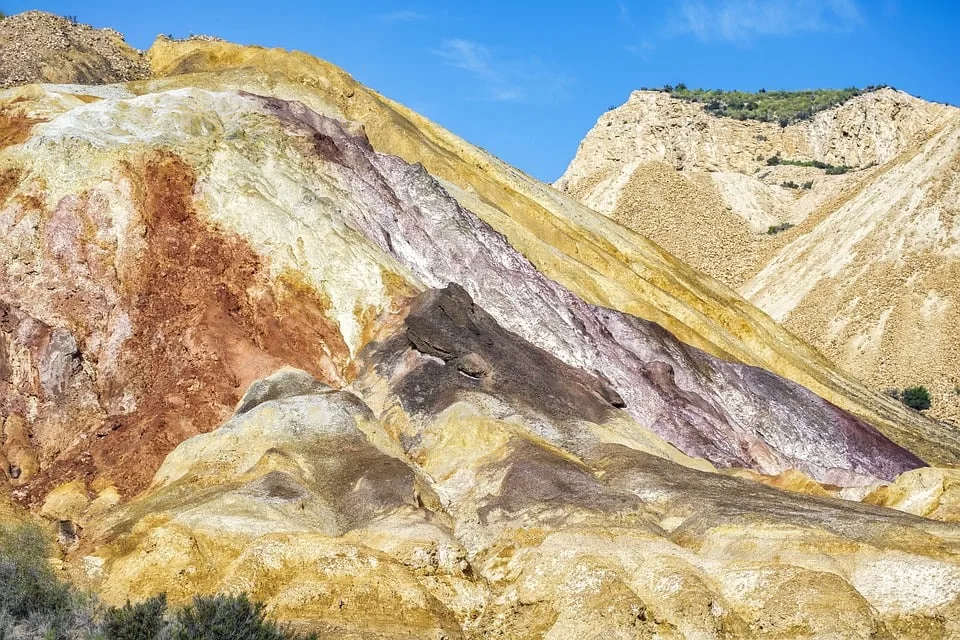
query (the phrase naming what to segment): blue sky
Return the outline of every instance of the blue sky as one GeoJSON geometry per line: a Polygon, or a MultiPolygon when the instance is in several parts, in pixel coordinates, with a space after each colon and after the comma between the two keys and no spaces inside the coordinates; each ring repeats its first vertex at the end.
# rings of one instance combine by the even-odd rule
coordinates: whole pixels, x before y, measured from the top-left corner
{"type": "Polygon", "coordinates": [[[360,81],[401,102],[540,179],[551,181],[561,175],[585,133],[607,107],[623,103],[634,88],[683,82],[689,87],[754,89],[794,89],[888,84],[928,99],[960,105],[960,2],[889,0],[598,0],[592,2],[488,1],[333,2],[168,0],[156,2],[50,0],[34,2],[0,0],[0,8],[8,14],[35,8],[78,17],[79,21],[121,30],[132,45],[146,49],[159,32],[181,37],[194,33],[214,34],[232,41],[303,50],[340,65],[360,81]]]}

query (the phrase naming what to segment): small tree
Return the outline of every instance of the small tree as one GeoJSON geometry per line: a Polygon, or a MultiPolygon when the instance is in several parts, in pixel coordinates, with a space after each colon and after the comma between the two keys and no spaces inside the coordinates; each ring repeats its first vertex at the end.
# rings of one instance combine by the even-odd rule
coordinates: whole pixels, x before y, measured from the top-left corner
{"type": "Polygon", "coordinates": [[[900,400],[907,406],[918,411],[928,410],[931,406],[931,399],[928,390],[922,386],[914,386],[903,389],[900,400]]]}

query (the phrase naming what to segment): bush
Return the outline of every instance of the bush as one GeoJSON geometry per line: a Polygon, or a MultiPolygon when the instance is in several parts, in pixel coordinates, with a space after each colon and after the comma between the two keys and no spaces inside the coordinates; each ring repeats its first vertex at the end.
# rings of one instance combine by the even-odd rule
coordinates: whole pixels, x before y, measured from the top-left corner
{"type": "Polygon", "coordinates": [[[0,528],[0,639],[42,638],[46,640],[71,640],[82,638],[101,640],[293,640],[301,637],[266,618],[263,604],[249,599],[245,594],[199,597],[171,617],[167,615],[166,596],[161,594],[139,603],[101,609],[100,621],[96,619],[97,604],[94,598],[77,590],[59,578],[49,564],[50,545],[43,531],[31,525],[0,528]]]}
{"type": "Polygon", "coordinates": [[[774,235],[781,232],[789,229],[793,227],[794,225],[790,223],[783,223],[779,225],[768,226],[767,235],[774,235]]]}
{"type": "Polygon", "coordinates": [[[263,604],[248,599],[245,593],[238,595],[220,595],[209,597],[198,597],[190,604],[177,613],[171,636],[172,640],[284,640],[298,637],[291,632],[283,630],[273,622],[266,619],[263,604]]]}
{"type": "Polygon", "coordinates": [[[23,620],[33,615],[59,611],[70,606],[70,591],[68,586],[58,580],[48,563],[50,552],[49,545],[42,531],[26,524],[0,530],[0,608],[15,620],[23,620]]]}
{"type": "Polygon", "coordinates": [[[845,174],[853,168],[845,165],[839,166],[829,166],[825,167],[825,173],[828,175],[836,175],[845,174]]]}
{"type": "Polygon", "coordinates": [[[922,386],[914,386],[903,389],[899,399],[907,406],[918,411],[928,410],[931,406],[931,399],[928,390],[922,386]]]}
{"type": "Polygon", "coordinates": [[[811,179],[810,181],[807,181],[802,184],[802,189],[807,190],[811,190],[814,183],[811,179]]]}
{"type": "Polygon", "coordinates": [[[165,616],[167,604],[165,594],[160,594],[139,603],[132,605],[129,601],[122,607],[110,607],[104,612],[101,630],[105,640],[158,640],[163,637],[167,627],[165,616]]]}
{"type": "Polygon", "coordinates": [[[768,122],[779,122],[783,128],[795,122],[811,118],[818,112],[839,105],[856,96],[883,87],[869,87],[863,90],[852,87],[841,89],[822,89],[809,91],[769,91],[762,89],[756,93],[740,91],[692,89],[681,83],[674,87],[666,84],[661,90],[669,93],[676,99],[703,104],[713,115],[742,119],[750,119],[768,122]]]}
{"type": "Polygon", "coordinates": [[[781,187],[791,189],[798,189],[801,187],[796,182],[792,181],[785,181],[781,183],[781,187]]]}
{"type": "Polygon", "coordinates": [[[49,564],[51,549],[45,533],[37,527],[25,524],[11,527],[0,527],[0,638],[21,638],[34,637],[55,640],[89,636],[94,627],[94,601],[59,579],[49,564]]]}

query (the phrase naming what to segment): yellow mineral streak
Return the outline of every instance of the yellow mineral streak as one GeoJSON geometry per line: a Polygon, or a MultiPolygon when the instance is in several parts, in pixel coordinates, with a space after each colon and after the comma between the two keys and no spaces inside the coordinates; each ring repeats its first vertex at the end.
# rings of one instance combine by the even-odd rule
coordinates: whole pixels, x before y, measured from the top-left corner
{"type": "Polygon", "coordinates": [[[131,91],[142,92],[186,86],[214,89],[237,89],[301,101],[316,111],[359,122],[377,150],[423,164],[431,174],[456,187],[451,193],[501,233],[543,272],[587,300],[657,322],[684,341],[719,356],[766,368],[798,383],[877,426],[890,437],[935,464],[957,463],[960,445],[934,446],[929,436],[938,432],[937,426],[893,400],[868,389],[830,364],[825,358],[724,285],[688,267],[655,244],[513,168],[417,114],[367,88],[335,66],[303,53],[198,40],[176,41],[160,37],[148,53],[155,80],[128,84],[131,91]]]}

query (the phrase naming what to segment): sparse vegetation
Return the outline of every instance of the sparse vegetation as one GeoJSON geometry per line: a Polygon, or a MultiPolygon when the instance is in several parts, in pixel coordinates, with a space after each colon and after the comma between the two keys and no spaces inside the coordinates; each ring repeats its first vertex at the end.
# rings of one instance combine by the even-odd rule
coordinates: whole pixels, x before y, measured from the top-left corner
{"type": "Polygon", "coordinates": [[[167,628],[165,617],[167,606],[165,594],[160,594],[139,603],[133,604],[127,602],[123,607],[110,607],[104,613],[102,623],[102,632],[105,640],[158,640],[169,636],[163,635],[167,628]]]}
{"type": "Polygon", "coordinates": [[[781,183],[781,187],[787,188],[790,189],[798,189],[801,187],[796,182],[792,181],[785,181],[781,183]]]}
{"type": "Polygon", "coordinates": [[[774,235],[778,233],[783,232],[795,226],[790,223],[786,222],[781,224],[769,226],[767,232],[768,235],[774,235]]]}
{"type": "Polygon", "coordinates": [[[687,88],[685,84],[680,83],[675,86],[665,85],[660,90],[670,93],[674,98],[703,104],[705,110],[715,115],[743,120],[749,119],[767,122],[778,122],[783,126],[813,117],[816,113],[841,104],[856,96],[883,88],[884,85],[862,88],[851,87],[844,89],[822,89],[803,91],[769,91],[762,89],[757,92],[693,89],[687,88]]]}
{"type": "Polygon", "coordinates": [[[927,389],[922,386],[913,386],[902,390],[895,388],[890,388],[885,391],[886,394],[900,401],[907,406],[918,411],[922,411],[931,408],[931,398],[927,389]]]}
{"type": "Polygon", "coordinates": [[[58,576],[49,564],[50,546],[43,531],[31,524],[12,527],[0,527],[0,640],[38,639],[51,640],[291,640],[304,638],[266,618],[263,604],[250,600],[245,594],[196,597],[192,603],[172,614],[168,614],[165,594],[161,594],[136,604],[128,603],[121,607],[101,607],[93,596],[80,592],[58,576]]]}
{"type": "Polygon", "coordinates": [[[39,528],[25,525],[10,527],[0,527],[0,638],[41,638],[55,640],[88,636],[93,627],[93,615],[95,608],[93,600],[73,589],[55,574],[48,561],[50,550],[46,536],[39,528]]]}
{"type": "Polygon", "coordinates": [[[814,183],[812,180],[803,183],[802,182],[801,188],[804,190],[811,190],[814,183]]]}
{"type": "Polygon", "coordinates": [[[922,386],[912,386],[904,389],[900,395],[900,399],[906,406],[919,411],[925,410],[931,408],[931,399],[928,390],[922,386]]]}
{"type": "Polygon", "coordinates": [[[811,167],[824,170],[827,175],[837,175],[846,173],[856,168],[845,165],[834,165],[816,160],[808,160],[808,161],[792,159],[784,159],[777,155],[773,155],[766,160],[767,166],[772,166],[785,165],[803,167],[811,167]]]}

